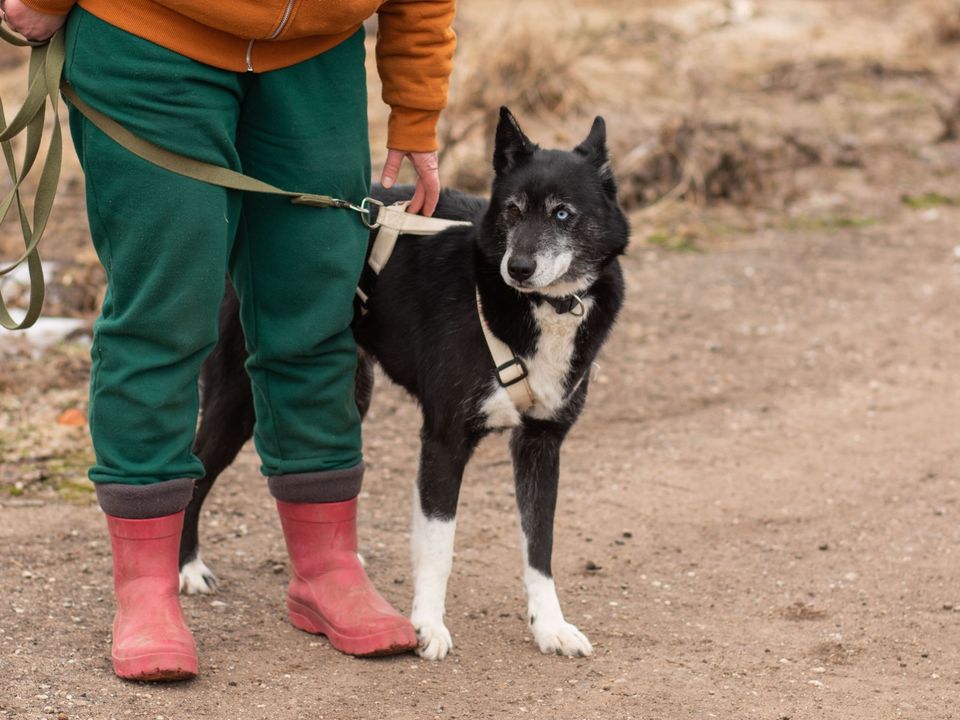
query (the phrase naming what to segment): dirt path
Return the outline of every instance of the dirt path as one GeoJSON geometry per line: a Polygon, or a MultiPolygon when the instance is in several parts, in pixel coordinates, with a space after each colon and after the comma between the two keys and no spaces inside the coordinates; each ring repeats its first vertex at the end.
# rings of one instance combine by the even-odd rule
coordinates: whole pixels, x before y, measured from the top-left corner
{"type": "MultiPolygon", "coordinates": [[[[120,683],[110,670],[111,576],[105,526],[82,476],[90,456],[84,428],[56,423],[65,409],[84,411],[88,347],[70,341],[39,353],[8,334],[0,337],[0,543],[0,719],[309,718],[659,720],[941,720],[960,717],[960,254],[960,141],[937,142],[950,125],[960,126],[960,56],[960,0],[771,0],[767,2],[530,0],[513,16],[509,0],[463,1],[460,11],[461,49],[445,126],[452,149],[443,166],[448,183],[484,188],[490,109],[509,101],[532,136],[548,145],[576,143],[597,111],[609,119],[614,165],[634,223],[634,242],[624,262],[630,296],[581,419],[564,447],[554,566],[566,615],[594,641],[595,657],[576,660],[541,656],[526,631],[513,493],[504,437],[482,445],[465,480],[447,615],[456,651],[440,664],[409,656],[360,662],[289,626],[282,604],[288,566],[275,513],[250,449],[216,487],[202,529],[204,557],[221,579],[220,594],[183,600],[202,655],[199,680],[166,687],[120,683]],[[672,186],[681,202],[640,209],[672,186]]],[[[362,501],[361,540],[370,572],[392,602],[409,609],[408,496],[416,465],[418,412],[402,394],[382,381],[365,432],[369,473],[362,501]]],[[[55,262],[46,313],[88,321],[93,316],[104,282],[85,233],[80,172],[70,152],[45,257],[55,262]]],[[[23,62],[0,49],[0,92],[6,102],[23,62]]],[[[381,146],[386,118],[371,64],[373,146],[381,146]]],[[[14,224],[0,226],[0,257],[13,257],[18,239],[14,224]]]]}
{"type": "MultiPolygon", "coordinates": [[[[955,309],[960,301],[960,268],[945,233],[960,217],[947,209],[936,222],[917,225],[907,210],[883,227],[834,232],[757,235],[706,256],[641,250],[626,260],[631,299],[582,419],[565,448],[555,567],[567,613],[593,640],[597,656],[583,661],[540,656],[525,631],[511,484],[502,438],[484,443],[466,478],[448,612],[457,650],[446,662],[429,663],[412,656],[372,661],[350,659],[286,624],[281,608],[287,566],[277,523],[250,451],[215,490],[205,522],[205,556],[223,581],[221,594],[184,601],[202,655],[202,677],[186,686],[162,687],[120,683],[111,675],[107,657],[111,612],[108,548],[98,510],[59,503],[4,508],[0,539],[15,551],[0,573],[4,605],[0,620],[0,717],[433,718],[567,717],[574,718],[953,718],[960,695],[960,588],[957,584],[960,500],[960,392],[955,371],[960,348],[955,309]]],[[[363,502],[362,540],[371,573],[392,600],[407,609],[411,591],[407,562],[408,491],[415,464],[416,409],[394,389],[382,384],[366,433],[371,470],[363,502]]]]}

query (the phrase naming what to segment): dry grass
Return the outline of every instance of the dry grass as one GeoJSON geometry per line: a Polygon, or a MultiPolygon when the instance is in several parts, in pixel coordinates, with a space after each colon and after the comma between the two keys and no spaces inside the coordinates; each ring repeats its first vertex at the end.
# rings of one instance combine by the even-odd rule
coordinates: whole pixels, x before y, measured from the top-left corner
{"type": "Polygon", "coordinates": [[[802,140],[790,133],[763,132],[736,122],[717,122],[691,116],[679,116],[665,121],[654,139],[639,146],[622,158],[619,168],[621,199],[628,210],[673,200],[684,200],[700,204],[728,203],[738,206],[763,203],[765,199],[791,196],[793,171],[829,160],[836,165],[845,161],[839,153],[831,157],[827,149],[819,147],[810,140],[802,140]]]}
{"type": "Polygon", "coordinates": [[[930,12],[930,20],[933,37],[940,44],[960,43],[960,0],[940,0],[932,5],[930,12]]]}
{"type": "Polygon", "coordinates": [[[604,104],[611,89],[599,90],[591,80],[587,59],[608,58],[610,31],[606,21],[561,1],[552,13],[533,12],[518,4],[511,11],[502,13],[462,14],[459,28],[460,42],[450,93],[450,104],[443,117],[440,138],[444,175],[449,184],[466,190],[483,191],[488,187],[490,158],[498,108],[505,104],[517,115],[528,134],[540,141],[540,131],[571,125],[586,114],[581,109],[604,104]]]}

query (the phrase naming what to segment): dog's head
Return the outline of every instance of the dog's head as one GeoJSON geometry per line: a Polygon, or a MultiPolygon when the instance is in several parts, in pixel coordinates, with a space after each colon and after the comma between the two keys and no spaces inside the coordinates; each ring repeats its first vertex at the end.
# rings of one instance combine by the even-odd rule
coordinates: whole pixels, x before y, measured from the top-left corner
{"type": "Polygon", "coordinates": [[[626,219],[617,201],[617,188],[608,160],[605,123],[597,116],[586,139],[571,151],[541,149],[527,138],[507,108],[501,108],[496,135],[493,162],[495,173],[490,205],[486,215],[483,252],[492,262],[499,262],[500,273],[505,283],[521,292],[535,292],[559,297],[587,288],[599,275],[603,267],[626,249],[629,230],[626,219]]]}

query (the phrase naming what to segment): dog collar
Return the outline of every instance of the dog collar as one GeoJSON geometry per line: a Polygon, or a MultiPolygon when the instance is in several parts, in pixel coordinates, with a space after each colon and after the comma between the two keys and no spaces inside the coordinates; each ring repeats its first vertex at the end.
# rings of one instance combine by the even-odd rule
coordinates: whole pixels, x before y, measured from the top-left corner
{"type": "Polygon", "coordinates": [[[538,295],[541,299],[553,307],[557,314],[564,314],[569,313],[576,317],[582,317],[585,313],[585,308],[582,295],[574,293],[561,298],[557,298],[546,295],[538,295]]]}

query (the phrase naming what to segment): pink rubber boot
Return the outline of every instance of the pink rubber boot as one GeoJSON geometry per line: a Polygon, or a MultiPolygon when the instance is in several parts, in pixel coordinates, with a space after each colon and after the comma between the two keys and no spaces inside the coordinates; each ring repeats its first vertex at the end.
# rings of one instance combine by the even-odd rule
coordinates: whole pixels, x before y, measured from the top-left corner
{"type": "Polygon", "coordinates": [[[113,548],[114,584],[117,609],[113,625],[112,659],[115,672],[121,678],[136,680],[169,681],[194,678],[198,671],[198,661],[194,641],[185,621],[179,602],[178,552],[184,511],[162,517],[145,519],[126,519],[106,515],[113,548]]]}
{"type": "Polygon", "coordinates": [[[414,649],[418,643],[413,626],[378,593],[369,580],[357,556],[356,515],[356,498],[344,502],[322,503],[293,503],[276,500],[292,568],[292,577],[288,590],[287,606],[290,619],[294,626],[309,633],[326,635],[333,646],[344,653],[360,656],[390,655],[414,649]]]}

